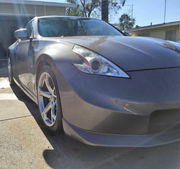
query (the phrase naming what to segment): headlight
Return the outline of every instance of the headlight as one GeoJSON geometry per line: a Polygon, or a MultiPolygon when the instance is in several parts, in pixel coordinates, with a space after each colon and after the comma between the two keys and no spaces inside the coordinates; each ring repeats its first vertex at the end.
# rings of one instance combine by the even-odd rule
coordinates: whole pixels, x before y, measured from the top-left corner
{"type": "Polygon", "coordinates": [[[74,54],[75,53],[82,59],[83,63],[81,64],[74,64],[80,71],[91,74],[95,74],[102,75],[118,77],[129,78],[128,74],[124,72],[124,71],[114,64],[108,60],[98,54],[95,53],[87,49],[77,45],[75,45],[73,49],[74,54]]]}

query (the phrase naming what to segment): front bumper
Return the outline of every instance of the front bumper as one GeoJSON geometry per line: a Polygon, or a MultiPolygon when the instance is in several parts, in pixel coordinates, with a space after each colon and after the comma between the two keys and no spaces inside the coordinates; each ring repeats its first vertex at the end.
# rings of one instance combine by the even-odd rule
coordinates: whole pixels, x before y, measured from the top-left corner
{"type": "Polygon", "coordinates": [[[60,75],[58,83],[59,87],[63,114],[63,124],[65,132],[69,135],[71,135],[88,144],[94,145],[111,146],[128,146],[132,147],[143,146],[153,146],[172,142],[176,141],[180,138],[178,134],[179,128],[177,124],[179,123],[180,93],[180,68],[149,70],[129,72],[131,79],[125,79],[91,75],[80,72],[72,66],[64,65],[64,69],[61,69],[62,76],[60,75]],[[165,119],[160,126],[162,117],[165,119]],[[173,116],[173,120],[169,120],[173,116]],[[171,113],[175,111],[177,113],[171,113]]]}
{"type": "Polygon", "coordinates": [[[160,145],[167,144],[175,142],[180,141],[180,123],[177,123],[172,126],[166,130],[161,132],[148,134],[142,135],[126,135],[112,134],[98,133],[84,130],[74,126],[67,121],[68,120],[63,119],[63,124],[65,133],[70,136],[86,144],[94,146],[115,147],[151,147],[160,145]]]}

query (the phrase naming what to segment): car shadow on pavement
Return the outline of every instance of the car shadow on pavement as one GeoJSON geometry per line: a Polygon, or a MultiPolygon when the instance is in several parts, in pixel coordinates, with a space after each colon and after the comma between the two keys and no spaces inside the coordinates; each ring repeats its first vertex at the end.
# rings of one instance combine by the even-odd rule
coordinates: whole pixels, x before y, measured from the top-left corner
{"type": "Polygon", "coordinates": [[[38,124],[40,128],[54,149],[52,150],[47,149],[42,152],[44,159],[49,166],[56,169],[121,169],[119,168],[126,169],[180,169],[179,154],[179,143],[170,144],[151,148],[116,148],[98,147],[94,147],[83,144],[65,135],[61,134],[53,134],[46,130],[40,119],[40,117],[38,113],[38,109],[35,103],[33,103],[16,85],[11,88],[19,100],[23,102],[26,106],[38,124]]]}

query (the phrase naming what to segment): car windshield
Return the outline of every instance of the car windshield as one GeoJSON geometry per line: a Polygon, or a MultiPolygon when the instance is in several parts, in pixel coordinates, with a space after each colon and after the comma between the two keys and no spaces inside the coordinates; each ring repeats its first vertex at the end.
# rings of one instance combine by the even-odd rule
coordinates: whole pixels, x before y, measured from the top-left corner
{"type": "Polygon", "coordinates": [[[44,37],[52,37],[71,36],[122,36],[122,34],[112,26],[103,21],[95,19],[78,19],[60,18],[41,18],[40,20],[39,18],[38,24],[39,34],[44,37]]]}

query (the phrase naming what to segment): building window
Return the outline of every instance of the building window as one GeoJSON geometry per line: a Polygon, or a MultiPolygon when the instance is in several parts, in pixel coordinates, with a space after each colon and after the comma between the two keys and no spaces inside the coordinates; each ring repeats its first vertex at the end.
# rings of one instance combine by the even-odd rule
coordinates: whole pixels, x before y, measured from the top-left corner
{"type": "Polygon", "coordinates": [[[176,30],[168,30],[170,31],[166,31],[165,34],[165,39],[167,40],[176,41],[176,30]]]}

